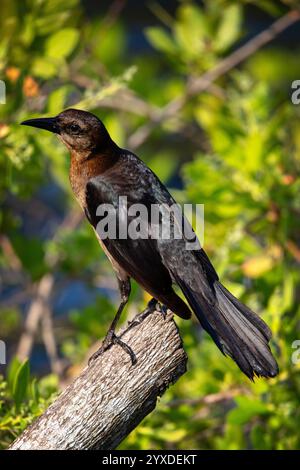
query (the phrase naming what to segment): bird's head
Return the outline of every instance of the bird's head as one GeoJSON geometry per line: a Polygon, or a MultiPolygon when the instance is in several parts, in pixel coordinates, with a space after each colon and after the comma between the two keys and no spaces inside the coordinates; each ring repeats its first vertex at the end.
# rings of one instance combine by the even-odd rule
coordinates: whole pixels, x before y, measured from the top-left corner
{"type": "Polygon", "coordinates": [[[94,115],[85,111],[73,109],[67,109],[54,117],[30,119],[22,122],[21,124],[43,129],[56,133],[69,150],[78,153],[86,154],[99,150],[105,150],[112,142],[108,133],[103,123],[94,115]]]}

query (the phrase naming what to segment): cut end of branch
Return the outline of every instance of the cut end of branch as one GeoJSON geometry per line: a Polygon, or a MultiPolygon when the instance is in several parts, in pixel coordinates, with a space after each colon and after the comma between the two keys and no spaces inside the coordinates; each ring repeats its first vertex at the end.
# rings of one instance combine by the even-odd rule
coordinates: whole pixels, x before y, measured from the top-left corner
{"type": "Polygon", "coordinates": [[[114,345],[83,371],[64,391],[39,419],[35,421],[11,446],[11,450],[22,449],[113,449],[155,408],[157,400],[171,384],[175,383],[186,370],[187,357],[182,345],[182,341],[172,315],[168,313],[165,317],[159,312],[155,311],[138,322],[134,321],[120,333],[122,340],[132,348],[137,358],[137,363],[133,366],[130,358],[119,345],[114,345]]]}

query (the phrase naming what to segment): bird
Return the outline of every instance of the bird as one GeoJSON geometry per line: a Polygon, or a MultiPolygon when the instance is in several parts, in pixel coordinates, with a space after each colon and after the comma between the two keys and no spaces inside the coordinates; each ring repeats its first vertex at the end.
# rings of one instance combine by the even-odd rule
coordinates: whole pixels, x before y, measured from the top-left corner
{"type": "MultiPolygon", "coordinates": [[[[69,177],[72,190],[95,233],[116,274],[121,300],[115,316],[99,350],[92,357],[93,361],[113,344],[121,346],[130,356],[133,364],[137,361],[134,351],[115,334],[116,328],[122,312],[129,299],[131,288],[131,277],[153,298],[148,309],[159,303],[183,319],[190,319],[193,311],[203,329],[207,331],[223,354],[232,358],[244,374],[252,381],[256,377],[272,378],[278,374],[278,366],[269,345],[272,334],[266,323],[254,312],[240,301],[222,284],[214,267],[200,243],[191,249],[187,249],[187,240],[182,236],[181,238],[152,236],[153,229],[150,225],[148,236],[124,237],[100,236],[97,228],[103,217],[99,216],[98,208],[102,205],[111,205],[122,218],[124,213],[119,204],[120,197],[126,197],[127,226],[135,220],[130,211],[136,203],[150,210],[152,205],[166,208],[159,213],[158,226],[162,227],[166,224],[167,212],[176,202],[166,187],[157,176],[139,157],[129,150],[120,147],[114,142],[102,121],[95,115],[84,110],[69,108],[54,117],[42,117],[25,120],[21,124],[50,131],[58,136],[70,152],[70,166],[69,177]],[[179,288],[184,298],[175,291],[179,288]]],[[[172,217],[171,226],[186,224],[193,234],[192,228],[181,214],[172,217]]]]}

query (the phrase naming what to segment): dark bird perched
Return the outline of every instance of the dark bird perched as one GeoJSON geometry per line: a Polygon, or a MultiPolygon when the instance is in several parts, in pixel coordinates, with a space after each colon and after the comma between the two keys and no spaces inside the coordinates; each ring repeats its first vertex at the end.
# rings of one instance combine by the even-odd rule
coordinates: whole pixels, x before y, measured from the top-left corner
{"type": "MultiPolygon", "coordinates": [[[[130,277],[134,278],[153,297],[182,318],[189,319],[193,311],[203,327],[211,336],[221,351],[232,358],[246,375],[251,379],[255,376],[274,377],[278,372],[278,367],[268,345],[271,335],[271,331],[262,319],[232,295],[219,281],[218,275],[203,249],[186,249],[186,240],[172,238],[163,240],[152,237],[134,239],[130,238],[109,238],[101,239],[98,235],[99,241],[112,264],[117,276],[121,295],[121,303],[102,346],[95,356],[102,353],[113,343],[119,344],[130,354],[133,362],[137,360],[131,348],[119,339],[114,332],[122,311],[128,300],[130,293],[130,277]],[[190,307],[173,291],[173,283],[180,287],[190,307]]],[[[118,147],[113,141],[102,122],[94,114],[69,108],[53,118],[42,118],[26,120],[22,124],[47,130],[56,133],[69,150],[71,155],[70,177],[71,187],[89,222],[96,229],[99,219],[96,213],[98,206],[105,203],[118,207],[119,196],[127,196],[128,210],[134,203],[140,203],[149,208],[154,204],[160,204],[170,208],[175,202],[171,195],[155,174],[132,152],[118,147]]]]}

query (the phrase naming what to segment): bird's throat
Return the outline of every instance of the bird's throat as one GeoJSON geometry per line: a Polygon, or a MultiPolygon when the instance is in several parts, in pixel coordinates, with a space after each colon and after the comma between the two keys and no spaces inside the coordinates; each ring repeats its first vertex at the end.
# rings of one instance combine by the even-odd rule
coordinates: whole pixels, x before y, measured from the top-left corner
{"type": "Polygon", "coordinates": [[[87,182],[92,178],[100,175],[116,164],[119,158],[118,152],[113,152],[109,154],[94,154],[92,153],[84,155],[79,155],[75,152],[71,152],[71,160],[69,176],[71,187],[75,196],[82,208],[85,208],[86,186],[87,182]]]}

